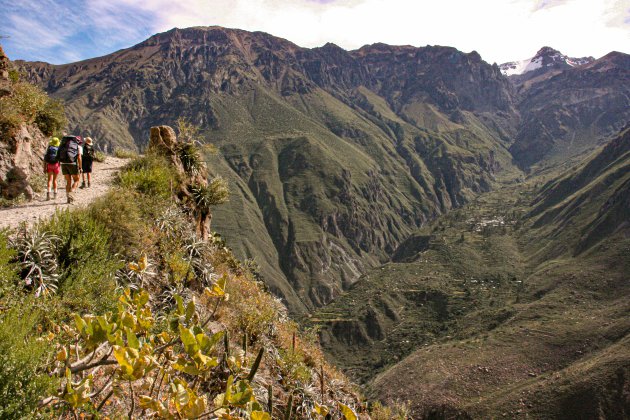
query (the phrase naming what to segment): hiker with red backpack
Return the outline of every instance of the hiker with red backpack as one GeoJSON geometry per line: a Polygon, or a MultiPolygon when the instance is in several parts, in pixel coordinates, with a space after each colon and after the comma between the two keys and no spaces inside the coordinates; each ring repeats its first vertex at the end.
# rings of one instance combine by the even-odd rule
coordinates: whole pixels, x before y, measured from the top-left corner
{"type": "Polygon", "coordinates": [[[59,159],[61,166],[62,173],[66,181],[67,204],[71,204],[75,201],[74,192],[77,188],[79,183],[80,177],[79,175],[82,169],[82,140],[81,136],[67,135],[62,138],[59,148],[59,159]]]}
{"type": "Polygon", "coordinates": [[[46,201],[50,200],[51,188],[51,184],[54,189],[54,199],[56,199],[57,193],[57,177],[60,171],[59,152],[60,141],[57,137],[53,137],[50,141],[44,157],[44,172],[47,176],[47,188],[46,201]]]}

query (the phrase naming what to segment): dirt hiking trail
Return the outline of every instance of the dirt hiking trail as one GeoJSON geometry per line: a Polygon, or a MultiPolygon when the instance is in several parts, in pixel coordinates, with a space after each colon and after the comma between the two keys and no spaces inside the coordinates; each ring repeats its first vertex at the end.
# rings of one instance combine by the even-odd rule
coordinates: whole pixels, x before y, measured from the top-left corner
{"type": "Polygon", "coordinates": [[[56,200],[53,200],[52,193],[50,201],[45,201],[46,192],[36,194],[36,196],[32,201],[13,207],[4,209],[0,209],[0,229],[5,228],[17,228],[22,221],[26,221],[30,224],[39,220],[49,218],[58,210],[70,208],[85,207],[99,197],[105,195],[112,185],[115,175],[129,160],[108,156],[103,163],[94,161],[93,167],[91,187],[83,189],[77,188],[75,195],[75,202],[72,204],[67,204],[67,199],[65,189],[66,182],[61,172],[58,177],[58,192],[56,200]]]}

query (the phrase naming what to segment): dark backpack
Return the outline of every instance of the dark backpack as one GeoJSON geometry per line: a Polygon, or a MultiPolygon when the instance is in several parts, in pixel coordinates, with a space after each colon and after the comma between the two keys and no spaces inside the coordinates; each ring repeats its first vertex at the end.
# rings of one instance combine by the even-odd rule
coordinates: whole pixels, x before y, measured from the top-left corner
{"type": "Polygon", "coordinates": [[[86,158],[91,159],[93,159],[94,155],[94,150],[93,146],[86,144],[84,147],[83,154],[86,158]]]}
{"type": "Polygon", "coordinates": [[[46,163],[53,164],[57,163],[59,159],[59,147],[51,146],[49,146],[45,154],[44,160],[46,163]]]}
{"type": "Polygon", "coordinates": [[[59,149],[59,156],[58,158],[61,163],[72,164],[76,164],[78,156],[79,141],[76,136],[64,136],[61,141],[59,149]]]}

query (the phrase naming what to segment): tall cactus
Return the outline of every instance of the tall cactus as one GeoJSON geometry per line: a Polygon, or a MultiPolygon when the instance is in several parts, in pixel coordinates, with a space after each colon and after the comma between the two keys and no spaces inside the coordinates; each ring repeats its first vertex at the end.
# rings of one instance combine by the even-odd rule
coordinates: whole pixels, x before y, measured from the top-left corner
{"type": "Polygon", "coordinates": [[[261,347],[248,376],[247,379],[250,383],[252,381],[258,369],[264,354],[264,347],[261,347]]]}
{"type": "Polygon", "coordinates": [[[292,415],[293,405],[293,394],[290,394],[287,406],[285,412],[284,420],[290,420],[292,415]]]}
{"type": "Polygon", "coordinates": [[[270,383],[267,388],[268,395],[268,399],[267,403],[268,407],[268,412],[272,418],[273,416],[273,385],[270,383]]]}

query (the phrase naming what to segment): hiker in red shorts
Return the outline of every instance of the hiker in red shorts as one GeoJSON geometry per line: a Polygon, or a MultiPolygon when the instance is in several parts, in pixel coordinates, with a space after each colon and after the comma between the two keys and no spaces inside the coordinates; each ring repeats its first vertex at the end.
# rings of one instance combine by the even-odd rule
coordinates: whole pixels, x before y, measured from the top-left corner
{"type": "Polygon", "coordinates": [[[56,199],[57,195],[57,177],[60,171],[60,163],[58,157],[58,152],[60,141],[57,137],[53,137],[50,141],[44,157],[44,172],[47,176],[47,188],[46,201],[50,200],[51,188],[51,183],[54,190],[53,193],[53,198],[56,199]]]}

